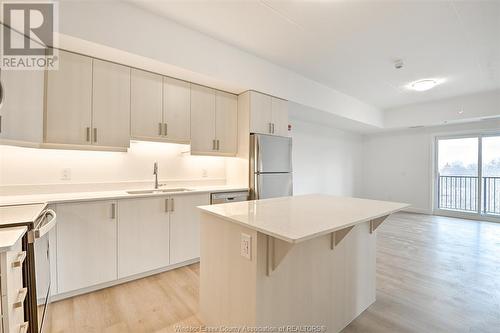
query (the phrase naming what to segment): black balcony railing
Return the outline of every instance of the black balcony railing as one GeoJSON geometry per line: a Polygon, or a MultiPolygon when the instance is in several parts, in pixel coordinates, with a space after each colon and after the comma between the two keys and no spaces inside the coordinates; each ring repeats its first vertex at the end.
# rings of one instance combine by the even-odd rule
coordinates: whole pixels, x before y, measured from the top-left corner
{"type": "MultiPolygon", "coordinates": [[[[456,210],[473,212],[477,212],[478,208],[478,177],[472,176],[445,176],[439,175],[438,192],[439,208],[456,210]]],[[[487,214],[500,214],[500,177],[482,177],[482,195],[481,212],[487,214]]]]}

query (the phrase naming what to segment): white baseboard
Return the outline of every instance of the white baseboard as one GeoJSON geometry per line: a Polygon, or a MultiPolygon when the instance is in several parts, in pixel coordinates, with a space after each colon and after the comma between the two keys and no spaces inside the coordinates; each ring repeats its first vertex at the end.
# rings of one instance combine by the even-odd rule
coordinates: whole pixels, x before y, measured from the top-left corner
{"type": "Polygon", "coordinates": [[[141,273],[123,278],[92,286],[64,293],[52,295],[50,300],[54,302],[76,296],[106,288],[128,282],[161,273],[185,266],[198,262],[199,262],[200,258],[196,258],[187,261],[164,267],[150,271],[141,273]]]}

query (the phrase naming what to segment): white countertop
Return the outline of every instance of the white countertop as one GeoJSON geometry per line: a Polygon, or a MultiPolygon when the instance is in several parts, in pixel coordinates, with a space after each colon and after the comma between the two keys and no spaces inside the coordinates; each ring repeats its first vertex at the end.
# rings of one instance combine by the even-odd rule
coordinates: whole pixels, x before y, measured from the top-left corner
{"type": "Polygon", "coordinates": [[[0,206],[0,225],[13,224],[20,224],[25,223],[34,222],[35,220],[46,207],[46,203],[39,203],[35,204],[27,204],[11,206],[0,206]]]}
{"type": "Polygon", "coordinates": [[[26,232],[28,227],[24,226],[19,226],[21,227],[15,227],[0,229],[0,252],[10,251],[12,248],[26,232]]]}
{"type": "Polygon", "coordinates": [[[292,243],[296,243],[320,236],[399,211],[409,206],[408,204],[373,200],[314,194],[316,195],[308,195],[230,203],[198,207],[203,211],[228,221],[233,222],[279,239],[292,243]]]}
{"type": "MultiPolygon", "coordinates": [[[[245,188],[223,185],[225,186],[199,186],[195,187],[191,186],[176,186],[176,188],[180,187],[189,189],[191,191],[179,192],[151,193],[143,194],[129,194],[126,190],[108,191],[84,192],[72,192],[58,193],[42,194],[24,195],[2,196],[0,198],[0,206],[11,205],[20,205],[35,203],[47,203],[45,204],[57,203],[83,201],[121,199],[144,197],[164,196],[175,195],[186,195],[198,193],[213,193],[220,192],[247,191],[249,188],[245,188]]],[[[170,187],[161,187],[161,189],[167,189],[170,187]]],[[[135,191],[139,189],[132,189],[135,191]]]]}

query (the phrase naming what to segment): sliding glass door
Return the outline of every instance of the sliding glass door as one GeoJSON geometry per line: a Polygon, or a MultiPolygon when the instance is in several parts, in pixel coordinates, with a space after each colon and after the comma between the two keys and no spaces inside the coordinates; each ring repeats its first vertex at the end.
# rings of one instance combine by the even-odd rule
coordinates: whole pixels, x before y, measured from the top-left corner
{"type": "Polygon", "coordinates": [[[456,213],[489,215],[500,217],[500,136],[475,135],[471,136],[436,138],[436,178],[435,182],[436,194],[436,207],[440,210],[452,211],[456,213]]]}
{"type": "Polygon", "coordinates": [[[483,214],[494,215],[500,215],[500,136],[489,136],[482,138],[482,203],[481,210],[483,214]]]}

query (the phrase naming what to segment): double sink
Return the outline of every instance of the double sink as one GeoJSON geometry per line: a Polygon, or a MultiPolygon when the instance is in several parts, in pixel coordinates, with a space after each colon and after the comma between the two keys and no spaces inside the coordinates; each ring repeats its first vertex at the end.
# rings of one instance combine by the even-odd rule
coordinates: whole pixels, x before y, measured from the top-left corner
{"type": "Polygon", "coordinates": [[[166,193],[175,193],[192,191],[192,189],[182,188],[170,188],[166,189],[157,189],[139,190],[135,190],[125,191],[129,194],[147,194],[166,193]]]}

